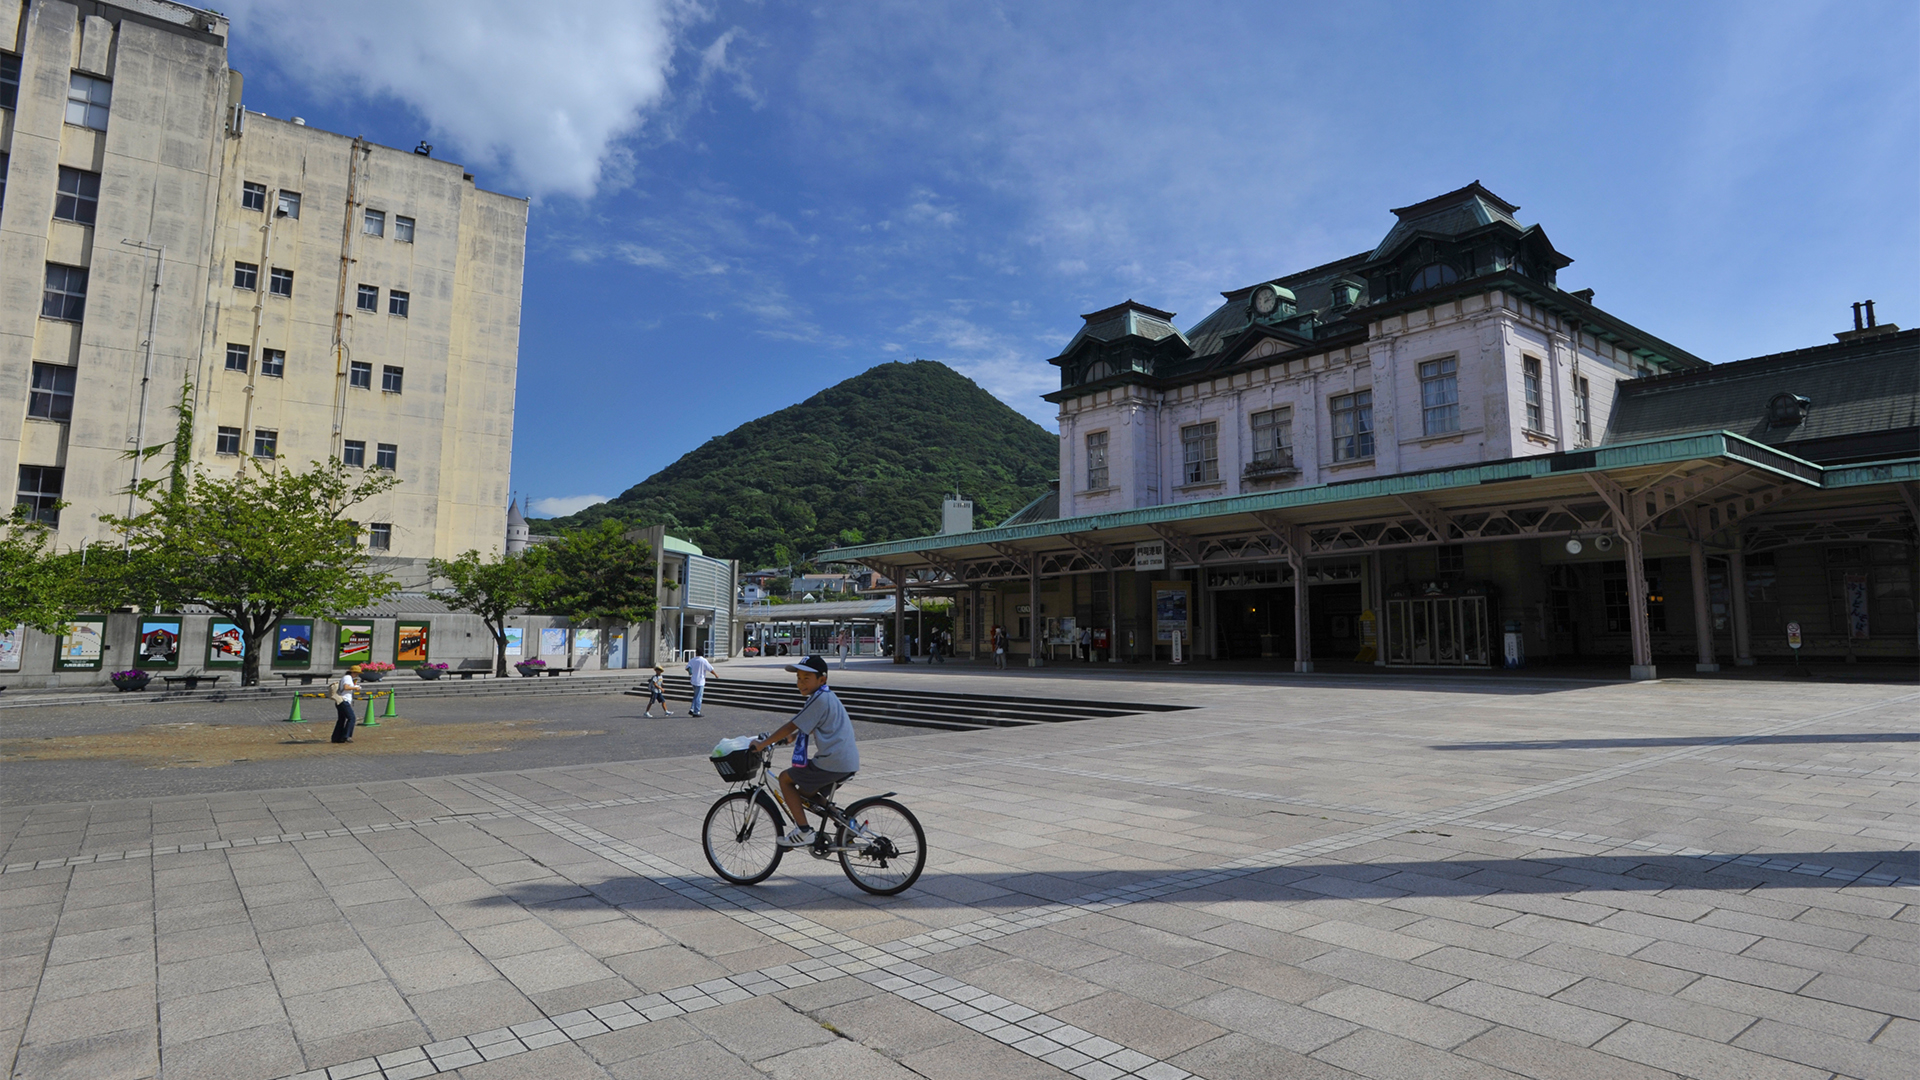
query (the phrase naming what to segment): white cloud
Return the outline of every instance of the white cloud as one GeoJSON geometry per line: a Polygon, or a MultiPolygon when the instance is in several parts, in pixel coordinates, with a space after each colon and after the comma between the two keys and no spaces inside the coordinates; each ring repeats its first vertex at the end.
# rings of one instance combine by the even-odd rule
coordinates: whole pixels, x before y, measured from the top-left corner
{"type": "Polygon", "coordinates": [[[608,501],[608,496],[594,494],[538,498],[530,500],[528,505],[533,516],[546,518],[566,516],[576,513],[590,506],[608,501]]]}
{"type": "MultiPolygon", "coordinates": [[[[253,42],[291,77],[320,92],[351,91],[396,99],[417,111],[429,124],[431,136],[466,164],[503,170],[518,188],[534,195],[593,195],[608,167],[621,171],[616,139],[637,131],[649,112],[666,101],[678,32],[705,13],[691,0],[579,0],[565,5],[531,5],[514,0],[233,0],[236,34],[253,42]]],[[[729,72],[723,43],[702,57],[702,68],[729,72]]]]}

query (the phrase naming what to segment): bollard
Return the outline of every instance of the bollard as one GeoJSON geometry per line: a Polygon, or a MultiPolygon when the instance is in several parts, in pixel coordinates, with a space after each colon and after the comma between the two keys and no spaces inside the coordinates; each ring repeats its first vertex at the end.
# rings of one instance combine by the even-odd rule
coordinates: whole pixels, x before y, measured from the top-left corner
{"type": "Polygon", "coordinates": [[[285,722],[292,723],[305,723],[301,713],[300,698],[302,696],[296,693],[293,698],[290,714],[287,718],[285,722]]]}

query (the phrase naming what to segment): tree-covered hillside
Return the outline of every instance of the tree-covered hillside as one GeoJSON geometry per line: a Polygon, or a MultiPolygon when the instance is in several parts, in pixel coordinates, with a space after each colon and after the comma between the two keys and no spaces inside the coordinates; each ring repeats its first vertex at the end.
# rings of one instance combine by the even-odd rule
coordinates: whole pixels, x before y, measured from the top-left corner
{"type": "Polygon", "coordinates": [[[778,564],[830,546],[931,534],[938,530],[942,497],[956,489],[974,501],[976,526],[994,525],[1040,494],[1057,474],[1057,438],[945,365],[931,361],[882,364],[795,405],[755,420],[710,440],[615,499],[550,523],[534,523],[535,531],[586,525],[611,516],[639,525],[663,524],[716,557],[740,559],[748,565],[778,564]]]}

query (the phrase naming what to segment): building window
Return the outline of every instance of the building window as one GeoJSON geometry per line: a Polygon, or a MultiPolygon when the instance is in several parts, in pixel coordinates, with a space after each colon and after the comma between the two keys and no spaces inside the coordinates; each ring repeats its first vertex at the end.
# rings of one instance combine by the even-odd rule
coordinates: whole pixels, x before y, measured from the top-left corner
{"type": "Polygon", "coordinates": [[[370,362],[351,361],[349,365],[349,382],[351,388],[370,389],[372,368],[370,362]]]}
{"type": "Polygon", "coordinates": [[[1541,362],[1537,357],[1523,357],[1523,394],[1525,409],[1525,426],[1529,431],[1545,432],[1542,389],[1541,362]]]}
{"type": "Polygon", "coordinates": [[[1252,414],[1251,418],[1252,460],[1255,464],[1270,465],[1290,465],[1292,460],[1291,443],[1291,407],[1284,407],[1252,414]]]}
{"type": "Polygon", "coordinates": [[[243,182],[242,189],[242,206],[244,210],[255,211],[264,211],[266,207],[266,200],[267,190],[264,184],[249,182],[243,182]]]}
{"type": "MultiPolygon", "coordinates": [[[[1603,583],[1603,606],[1608,633],[1631,633],[1628,586],[1624,561],[1605,564],[1603,583]]],[[[1666,632],[1664,597],[1661,587],[1660,571],[1661,559],[1642,560],[1648,591],[1646,602],[1649,632],[1655,633],[1666,632]]]]}
{"type": "Polygon", "coordinates": [[[1109,442],[1109,433],[1105,431],[1087,433],[1085,440],[1087,467],[1087,476],[1086,487],[1090,490],[1100,490],[1109,486],[1108,452],[1109,442]]]}
{"type": "Polygon", "coordinates": [[[389,314],[404,317],[408,316],[410,300],[410,293],[397,290],[389,290],[389,314]]]}
{"type": "Polygon", "coordinates": [[[75,369],[70,366],[34,362],[31,369],[31,385],[28,412],[28,416],[57,421],[70,421],[75,384],[75,369]]]}
{"type": "Polygon", "coordinates": [[[6,53],[0,53],[0,108],[15,109],[17,105],[17,96],[21,75],[21,58],[17,55],[6,53]]]}
{"type": "Polygon", "coordinates": [[[1458,274],[1452,267],[1443,263],[1434,263],[1426,266],[1415,272],[1409,280],[1407,292],[1412,293],[1422,291],[1458,280],[1458,274]]]}
{"type": "Polygon", "coordinates": [[[415,223],[413,218],[401,216],[396,216],[394,220],[394,240],[401,242],[412,243],[414,239],[414,229],[415,223]]]}
{"type": "Polygon", "coordinates": [[[385,212],[371,209],[365,211],[363,219],[363,231],[365,235],[377,237],[384,237],[386,217],[385,212]]]}
{"type": "Polygon", "coordinates": [[[1441,578],[1459,578],[1465,574],[1464,546],[1449,544],[1438,547],[1436,562],[1437,576],[1441,578]]]}
{"type": "Polygon", "coordinates": [[[88,282],[88,269],[49,263],[46,269],[46,282],[43,298],[42,317],[77,322],[83,319],[88,282]]]}
{"type": "Polygon", "coordinates": [[[396,394],[402,392],[404,370],[401,366],[384,365],[382,375],[382,387],[383,391],[396,394]]]}
{"type": "Polygon", "coordinates": [[[370,523],[369,528],[369,535],[368,548],[374,550],[391,550],[392,523],[370,523]]]}
{"type": "Polygon", "coordinates": [[[238,289],[250,290],[257,290],[258,268],[257,264],[241,262],[234,262],[234,269],[233,286],[238,289]]]}
{"type": "Polygon", "coordinates": [[[270,294],[286,297],[291,297],[293,290],[294,271],[277,267],[270,270],[270,294]]]}
{"type": "Polygon", "coordinates": [[[1333,443],[1333,454],[1336,461],[1370,458],[1375,454],[1372,424],[1371,391],[1366,390],[1331,398],[1333,443]]]}
{"type": "Polygon", "coordinates": [[[276,207],[278,215],[296,219],[300,218],[301,197],[300,193],[282,190],[278,192],[276,207]]]}
{"type": "Polygon", "coordinates": [[[272,459],[277,455],[277,430],[256,429],[254,435],[253,455],[258,458],[272,459]]]}
{"type": "Polygon", "coordinates": [[[111,99],[111,82],[75,73],[71,77],[65,117],[65,123],[102,131],[106,130],[111,99]]]}
{"type": "Polygon", "coordinates": [[[262,376],[279,378],[284,376],[285,351],[276,349],[262,349],[260,372],[262,376]]]}
{"type": "Polygon", "coordinates": [[[361,440],[345,440],[343,444],[342,460],[345,465],[356,467],[364,467],[365,459],[365,442],[361,440]]]}
{"type": "Polygon", "coordinates": [[[44,466],[19,466],[16,506],[26,508],[28,518],[52,526],[58,526],[64,469],[44,466]]]}
{"type": "Polygon", "coordinates": [[[377,443],[376,448],[375,468],[391,471],[397,471],[397,444],[377,443]]]}
{"type": "Polygon", "coordinates": [[[1420,363],[1418,371],[1421,384],[1423,415],[1423,434],[1429,436],[1459,431],[1458,387],[1457,382],[1457,357],[1420,363]]]}
{"type": "Polygon", "coordinates": [[[57,193],[53,217],[89,226],[95,224],[101,176],[97,173],[74,169],[63,166],[59,168],[57,193]]]}
{"type": "Polygon", "coordinates": [[[357,310],[371,312],[377,312],[378,308],[379,290],[376,286],[362,284],[358,286],[357,301],[357,310]]]}
{"type": "Polygon", "coordinates": [[[1592,441],[1589,380],[1584,377],[1576,377],[1574,381],[1574,418],[1577,442],[1581,445],[1591,445],[1592,441]]]}
{"type": "Polygon", "coordinates": [[[241,428],[235,427],[219,426],[216,432],[216,453],[223,455],[238,455],[241,451],[241,428]]]}
{"type": "Polygon", "coordinates": [[[244,344],[229,343],[226,348],[226,359],[225,366],[226,370],[246,373],[250,366],[250,347],[244,344]]]}
{"type": "Polygon", "coordinates": [[[1215,482],[1219,480],[1217,426],[1214,421],[1186,426],[1181,429],[1184,465],[1184,483],[1191,484],[1215,482]]]}

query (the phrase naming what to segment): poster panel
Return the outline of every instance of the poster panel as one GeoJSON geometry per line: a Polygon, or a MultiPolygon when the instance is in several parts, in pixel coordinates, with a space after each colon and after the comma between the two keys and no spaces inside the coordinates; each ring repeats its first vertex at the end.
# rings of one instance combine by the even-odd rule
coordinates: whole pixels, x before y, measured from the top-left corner
{"type": "Polygon", "coordinates": [[[567,630],[563,628],[545,628],[540,631],[540,655],[544,656],[555,655],[565,655],[567,651],[567,630]]]}
{"type": "Polygon", "coordinates": [[[55,670],[60,671],[83,670],[100,670],[103,661],[106,620],[104,616],[82,616],[67,625],[57,640],[55,670]]]}
{"type": "Polygon", "coordinates": [[[1173,633],[1178,630],[1184,639],[1191,640],[1190,610],[1191,583],[1178,581],[1156,581],[1152,583],[1154,600],[1153,605],[1156,641],[1171,643],[1173,633]]]}
{"type": "Polygon", "coordinates": [[[335,662],[337,667],[344,668],[357,664],[364,664],[372,659],[372,651],[374,628],[371,622],[343,622],[338,625],[338,642],[335,662]]]}
{"type": "Polygon", "coordinates": [[[142,618],[139,624],[139,634],[133,668],[145,670],[157,670],[178,668],[182,621],[177,618],[142,618]]]}
{"type": "Polygon", "coordinates": [[[510,657],[517,657],[522,655],[524,636],[524,628],[516,627],[507,627],[502,629],[505,639],[505,654],[510,657]]]}
{"type": "Polygon", "coordinates": [[[1869,639],[1868,579],[1864,573],[1847,573],[1844,580],[1844,593],[1845,611],[1849,639],[1869,639]]]}
{"type": "Polygon", "coordinates": [[[306,668],[311,665],[312,653],[313,621],[309,619],[282,619],[275,629],[272,662],[273,668],[306,668]]]}
{"type": "Polygon", "coordinates": [[[574,651],[583,655],[590,655],[597,651],[598,647],[600,631],[596,629],[580,629],[575,631],[574,651]]]}
{"type": "Polygon", "coordinates": [[[407,622],[403,621],[396,624],[395,663],[396,667],[417,667],[429,660],[429,640],[430,622],[407,622]]]}
{"type": "Polygon", "coordinates": [[[25,624],[17,624],[10,629],[0,629],[0,671],[19,671],[21,667],[25,633],[25,624]]]}
{"type": "Polygon", "coordinates": [[[210,622],[209,631],[207,665],[221,667],[242,667],[245,658],[244,638],[240,628],[234,623],[217,619],[210,622]]]}

